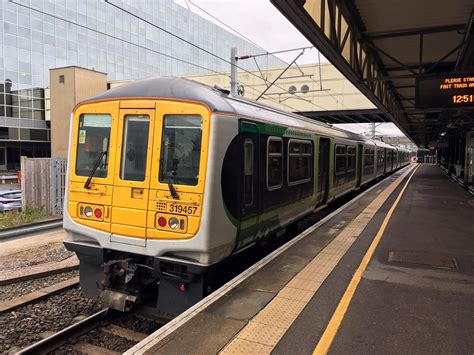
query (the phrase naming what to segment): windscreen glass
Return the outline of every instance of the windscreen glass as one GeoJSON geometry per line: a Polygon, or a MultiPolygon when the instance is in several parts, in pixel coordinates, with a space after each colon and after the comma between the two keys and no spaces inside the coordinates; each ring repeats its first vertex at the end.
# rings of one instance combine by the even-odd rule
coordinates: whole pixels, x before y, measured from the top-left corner
{"type": "Polygon", "coordinates": [[[160,166],[159,181],[162,183],[168,183],[194,186],[198,184],[198,177],[199,173],[202,132],[202,120],[200,115],[167,115],[164,117],[160,161],[160,166]]]}
{"type": "Polygon", "coordinates": [[[103,178],[107,177],[109,155],[108,151],[112,118],[110,114],[84,114],[80,116],[77,143],[76,169],[75,171],[77,176],[89,176],[97,162],[98,166],[93,176],[103,178]],[[102,154],[101,162],[97,161],[102,154]]]}
{"type": "Polygon", "coordinates": [[[124,118],[123,141],[122,148],[122,156],[120,176],[121,180],[138,181],[145,181],[146,172],[149,128],[149,122],[150,120],[148,115],[126,115],[124,118]]]}

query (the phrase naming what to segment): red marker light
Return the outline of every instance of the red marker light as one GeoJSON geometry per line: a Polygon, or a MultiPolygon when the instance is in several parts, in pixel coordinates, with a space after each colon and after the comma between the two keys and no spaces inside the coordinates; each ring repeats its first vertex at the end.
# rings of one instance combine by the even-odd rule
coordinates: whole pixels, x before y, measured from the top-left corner
{"type": "Polygon", "coordinates": [[[166,227],[167,223],[167,221],[165,217],[159,217],[158,220],[158,225],[163,228],[166,227]]]}
{"type": "Polygon", "coordinates": [[[183,284],[180,284],[179,288],[180,292],[185,292],[186,290],[186,285],[182,283],[183,284]]]}
{"type": "Polygon", "coordinates": [[[102,211],[99,209],[95,209],[94,214],[96,218],[100,219],[102,216],[102,211]]]}

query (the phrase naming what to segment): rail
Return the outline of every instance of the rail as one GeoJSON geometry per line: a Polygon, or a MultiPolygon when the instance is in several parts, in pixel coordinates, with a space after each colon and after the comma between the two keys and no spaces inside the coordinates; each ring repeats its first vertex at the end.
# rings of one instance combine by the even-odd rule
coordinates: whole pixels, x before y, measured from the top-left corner
{"type": "Polygon", "coordinates": [[[62,227],[62,218],[54,218],[56,219],[45,220],[47,221],[36,222],[25,225],[11,227],[0,230],[0,240],[5,239],[16,237],[31,233],[54,229],[62,227]]]}
{"type": "Polygon", "coordinates": [[[109,320],[117,315],[117,312],[109,309],[104,309],[68,327],[21,350],[16,354],[42,354],[47,353],[56,349],[68,341],[69,339],[77,337],[97,327],[101,322],[109,320]]]}

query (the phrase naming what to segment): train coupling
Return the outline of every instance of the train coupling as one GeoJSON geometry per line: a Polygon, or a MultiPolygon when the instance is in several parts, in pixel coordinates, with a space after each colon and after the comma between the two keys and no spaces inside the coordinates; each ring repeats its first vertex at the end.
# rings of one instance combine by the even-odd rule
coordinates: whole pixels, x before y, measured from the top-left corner
{"type": "Polygon", "coordinates": [[[101,300],[101,304],[106,307],[124,312],[128,312],[133,306],[137,300],[137,297],[126,293],[114,290],[106,289],[102,291],[100,296],[101,300]]]}
{"type": "Polygon", "coordinates": [[[124,312],[129,311],[138,300],[138,289],[136,279],[137,265],[129,260],[113,260],[104,264],[104,279],[102,282],[102,290],[100,293],[101,305],[124,312]]]}

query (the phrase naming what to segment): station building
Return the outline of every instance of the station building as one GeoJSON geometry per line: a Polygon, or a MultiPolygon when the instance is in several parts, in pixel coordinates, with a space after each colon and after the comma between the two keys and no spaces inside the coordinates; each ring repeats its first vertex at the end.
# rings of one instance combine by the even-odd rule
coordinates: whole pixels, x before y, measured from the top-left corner
{"type": "MultiPolygon", "coordinates": [[[[170,0],[154,0],[137,2],[130,0],[118,1],[112,5],[102,1],[62,0],[16,0],[12,1],[0,1],[0,171],[19,169],[20,156],[41,157],[50,156],[51,123],[56,117],[47,115],[49,102],[45,97],[45,88],[50,86],[50,68],[77,66],[99,73],[107,73],[108,80],[136,79],[156,75],[168,75],[179,76],[228,71],[229,64],[181,41],[168,33],[175,34],[223,58],[230,58],[230,48],[234,46],[243,52],[255,54],[264,53],[264,50],[223,29],[170,0]],[[162,27],[164,31],[142,20],[162,27]]],[[[265,57],[265,65],[282,67],[285,63],[273,56],[265,57]]],[[[254,69],[254,61],[241,64],[248,69],[254,69]]],[[[96,94],[87,89],[85,94],[96,94]]]]}

